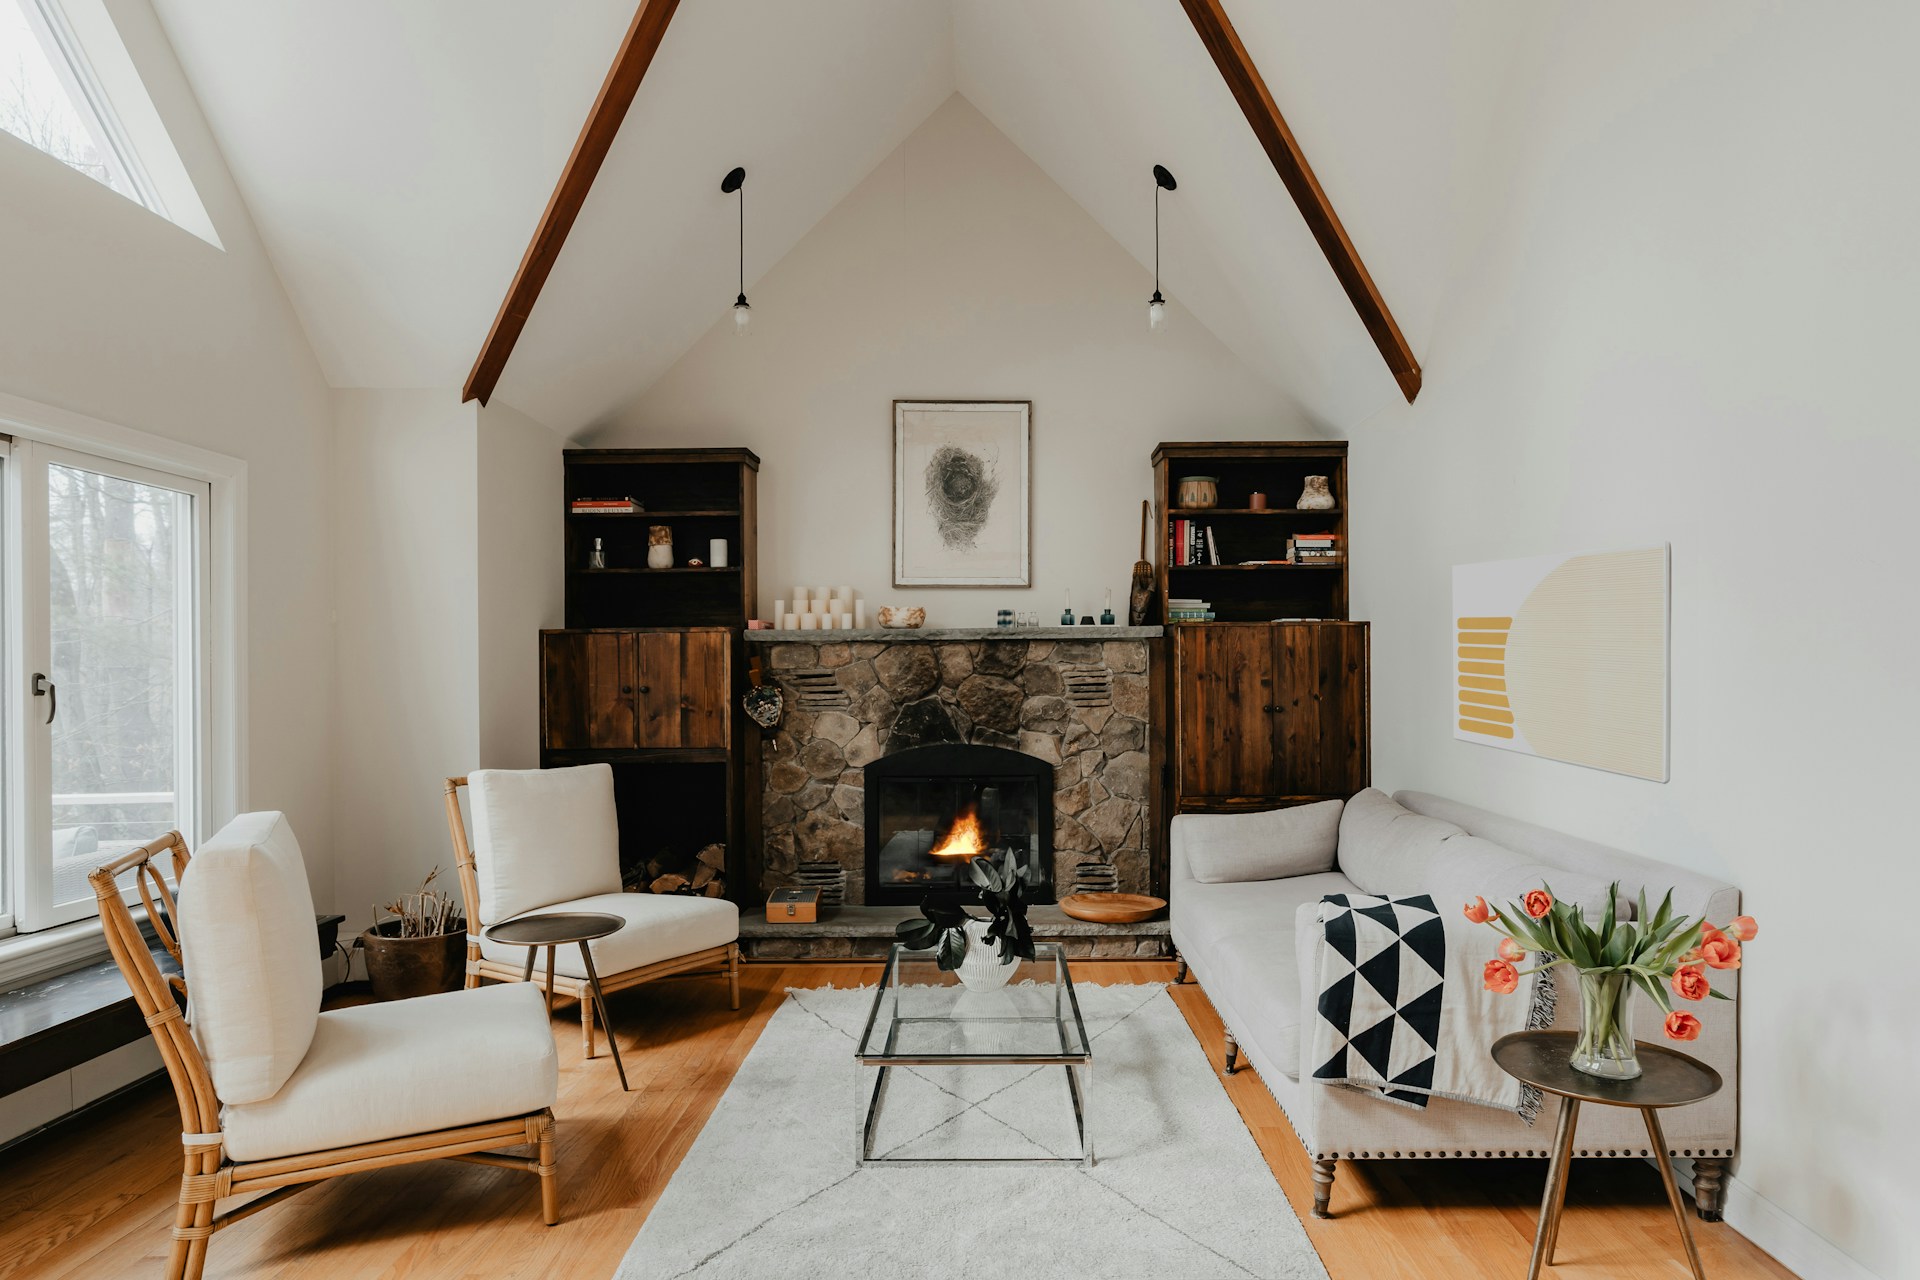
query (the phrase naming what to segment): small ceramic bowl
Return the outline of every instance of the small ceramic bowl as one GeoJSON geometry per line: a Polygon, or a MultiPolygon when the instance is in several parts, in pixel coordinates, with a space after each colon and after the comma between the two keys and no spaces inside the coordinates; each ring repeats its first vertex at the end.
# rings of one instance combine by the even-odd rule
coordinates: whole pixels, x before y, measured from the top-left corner
{"type": "Polygon", "coordinates": [[[910,607],[882,606],[877,611],[877,617],[882,627],[893,629],[911,629],[920,627],[925,623],[926,613],[924,607],[914,606],[910,607]]]}

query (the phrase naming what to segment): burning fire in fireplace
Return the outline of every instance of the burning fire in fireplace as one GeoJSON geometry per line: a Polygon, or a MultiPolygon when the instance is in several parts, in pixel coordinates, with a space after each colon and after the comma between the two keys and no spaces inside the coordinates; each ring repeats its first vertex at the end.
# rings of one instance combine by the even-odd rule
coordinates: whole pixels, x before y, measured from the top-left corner
{"type": "Polygon", "coordinates": [[[969,805],[956,818],[946,833],[929,852],[931,856],[942,858],[970,859],[986,852],[984,832],[975,808],[969,805]]]}

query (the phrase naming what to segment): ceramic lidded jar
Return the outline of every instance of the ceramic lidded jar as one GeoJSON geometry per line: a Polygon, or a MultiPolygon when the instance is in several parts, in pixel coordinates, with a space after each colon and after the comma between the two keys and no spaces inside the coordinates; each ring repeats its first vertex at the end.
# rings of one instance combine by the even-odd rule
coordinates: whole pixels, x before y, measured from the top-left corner
{"type": "Polygon", "coordinates": [[[1203,509],[1216,507],[1218,499],[1217,477],[1195,475],[1182,478],[1178,488],[1178,505],[1183,508],[1203,509]]]}
{"type": "Polygon", "coordinates": [[[1297,504],[1297,508],[1303,510],[1327,510],[1335,507],[1335,500],[1330,490],[1328,476],[1308,476],[1305,480],[1305,485],[1297,504]]]}
{"type": "Polygon", "coordinates": [[[648,567],[654,569],[666,569],[674,566],[673,553],[672,530],[668,525],[649,526],[647,560],[648,567]]]}

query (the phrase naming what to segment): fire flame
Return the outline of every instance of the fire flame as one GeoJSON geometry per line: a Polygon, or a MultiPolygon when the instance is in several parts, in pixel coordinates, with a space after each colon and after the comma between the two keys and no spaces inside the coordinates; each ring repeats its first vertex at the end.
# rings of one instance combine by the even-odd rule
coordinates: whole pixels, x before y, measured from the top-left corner
{"type": "Polygon", "coordinates": [[[959,815],[944,837],[929,851],[932,857],[968,859],[978,856],[986,851],[984,832],[975,811],[971,807],[959,815]]]}

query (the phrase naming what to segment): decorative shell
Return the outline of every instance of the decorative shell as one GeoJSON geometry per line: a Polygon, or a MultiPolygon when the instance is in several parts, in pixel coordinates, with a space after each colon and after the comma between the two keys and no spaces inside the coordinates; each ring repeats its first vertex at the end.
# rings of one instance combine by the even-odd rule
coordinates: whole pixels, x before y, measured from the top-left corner
{"type": "Polygon", "coordinates": [[[882,627],[893,629],[911,629],[920,627],[925,623],[926,613],[924,607],[881,606],[877,612],[877,617],[882,627]]]}

